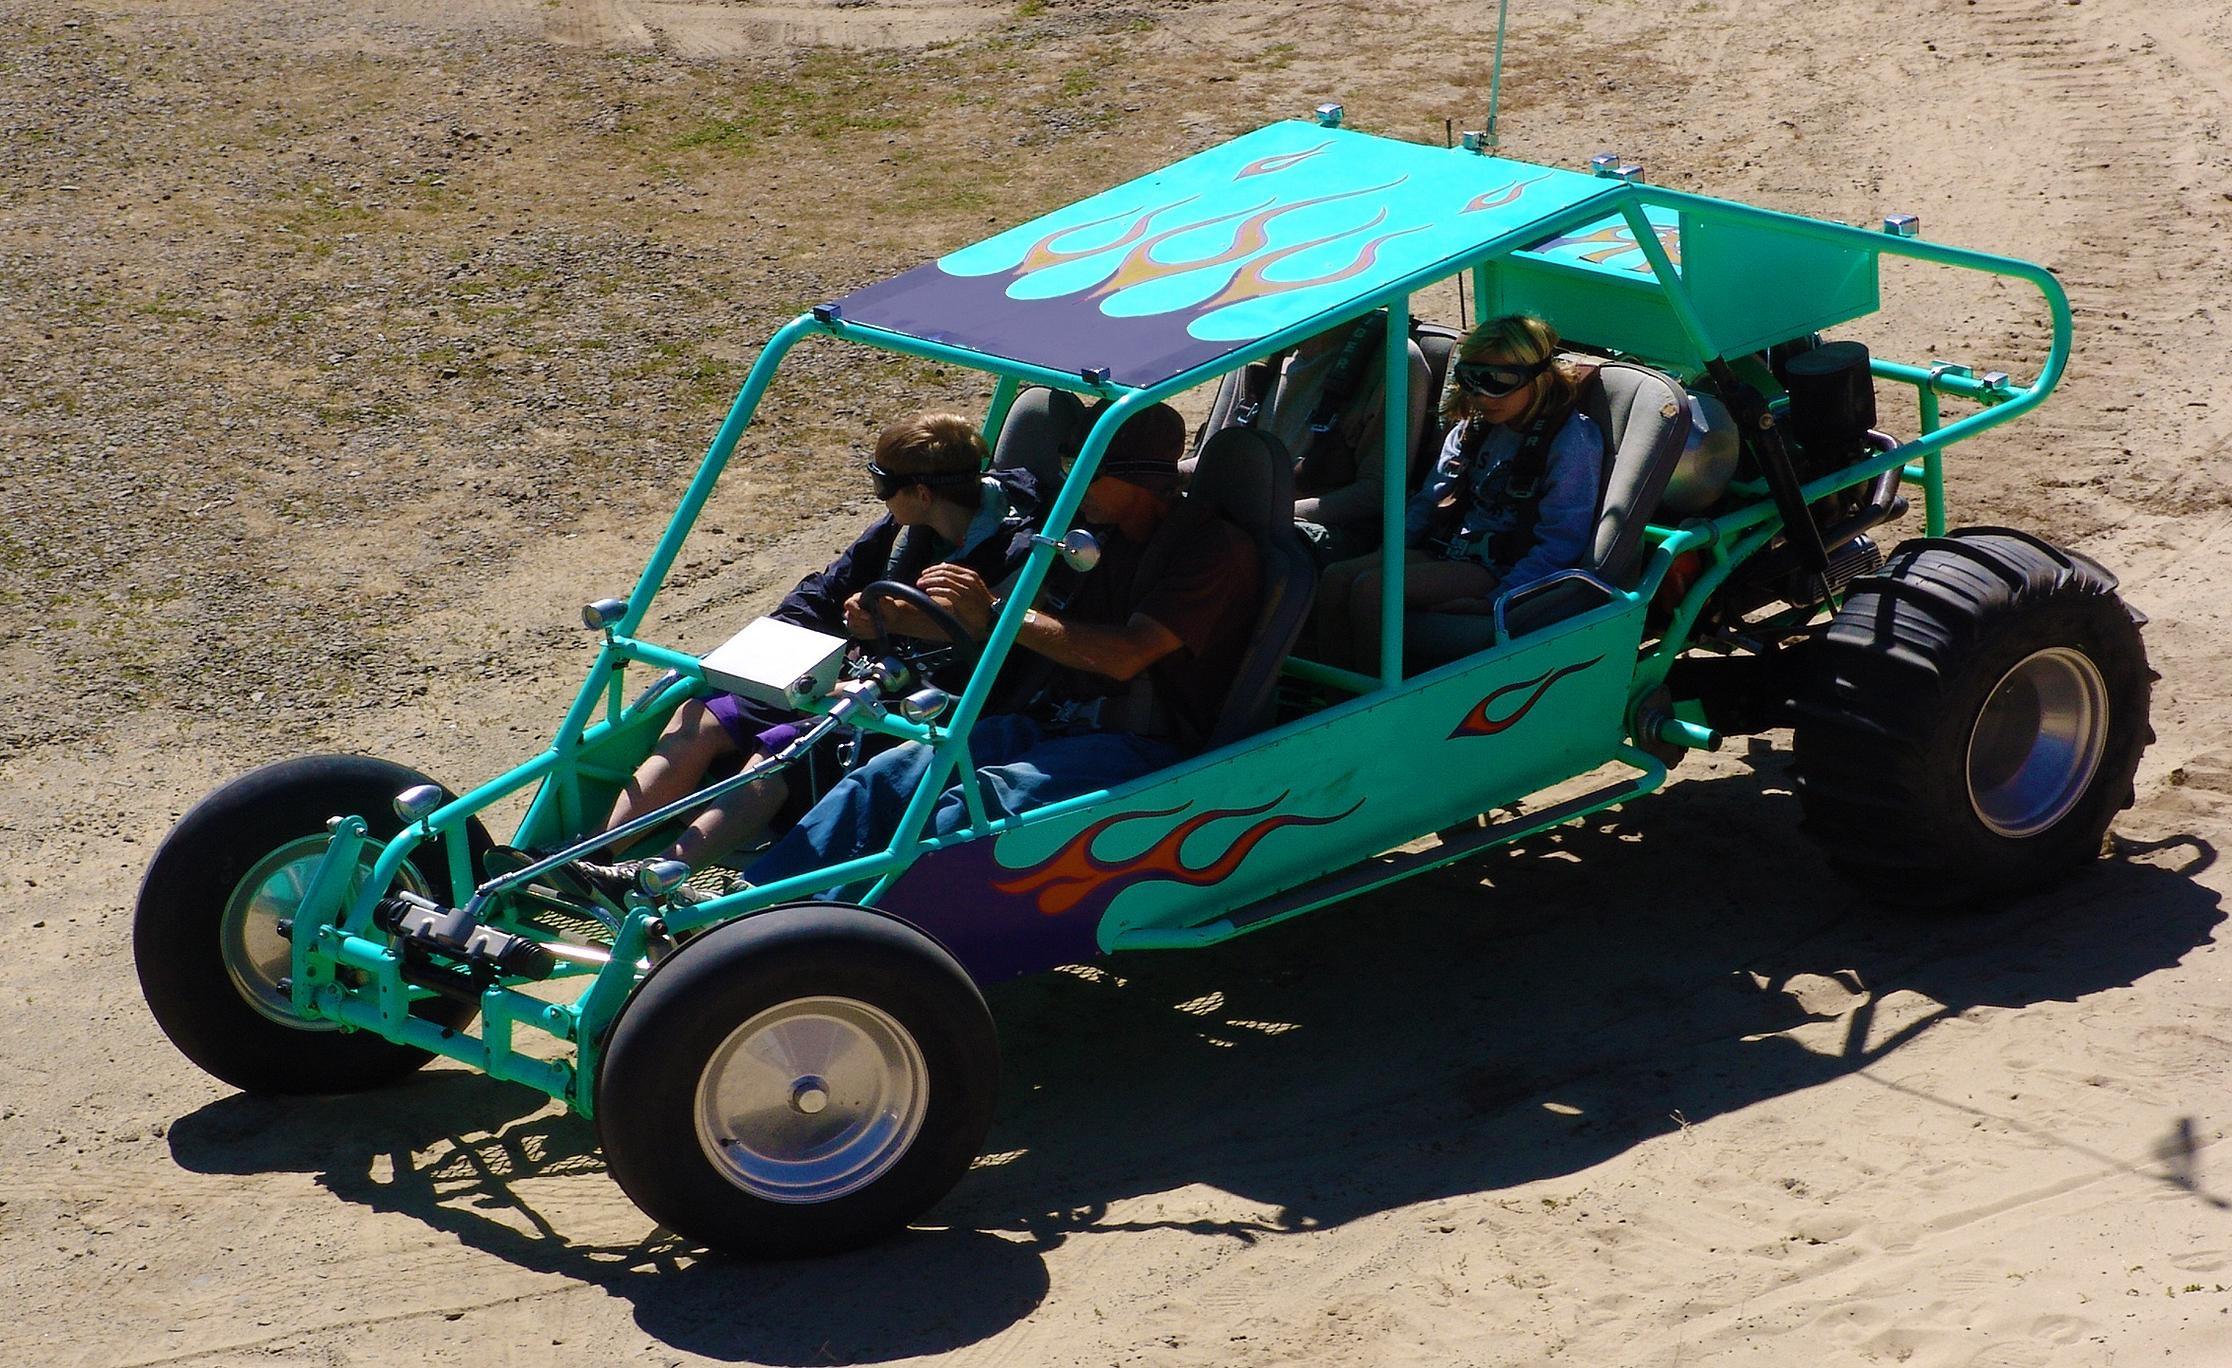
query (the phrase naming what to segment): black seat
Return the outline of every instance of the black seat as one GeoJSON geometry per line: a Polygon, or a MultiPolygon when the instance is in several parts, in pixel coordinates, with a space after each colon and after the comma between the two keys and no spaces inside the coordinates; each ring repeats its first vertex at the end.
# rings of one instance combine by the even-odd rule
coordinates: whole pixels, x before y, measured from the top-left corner
{"type": "Polygon", "coordinates": [[[1281,668],[1309,616],[1318,574],[1307,543],[1293,524],[1293,471],[1277,442],[1249,428],[1235,427],[1214,432],[1201,448],[1186,492],[1155,539],[1162,546],[1178,545],[1207,518],[1221,516],[1247,534],[1257,550],[1262,580],[1262,597],[1250,644],[1238,664],[1214,729],[1202,742],[1210,750],[1265,728],[1272,719],[1274,689],[1281,668]]]}
{"type": "Polygon", "coordinates": [[[1049,502],[1061,483],[1063,462],[1077,455],[1091,427],[1091,413],[1078,395],[1044,386],[1028,386],[1019,391],[1001,425],[992,449],[992,464],[995,469],[1025,469],[1033,474],[1049,502]]]}
{"type": "MultiPolygon", "coordinates": [[[[1224,378],[1201,428],[1196,451],[1215,433],[1243,426],[1277,439],[1295,469],[1297,517],[1331,530],[1325,553],[1334,559],[1367,552],[1379,543],[1382,455],[1386,395],[1383,347],[1386,317],[1382,310],[1342,324],[1224,378]]],[[[1433,358],[1445,361],[1455,333],[1423,323],[1414,327],[1408,346],[1407,408],[1399,418],[1412,450],[1410,473],[1418,477],[1438,442],[1439,430],[1431,415],[1440,375],[1433,358]]]]}

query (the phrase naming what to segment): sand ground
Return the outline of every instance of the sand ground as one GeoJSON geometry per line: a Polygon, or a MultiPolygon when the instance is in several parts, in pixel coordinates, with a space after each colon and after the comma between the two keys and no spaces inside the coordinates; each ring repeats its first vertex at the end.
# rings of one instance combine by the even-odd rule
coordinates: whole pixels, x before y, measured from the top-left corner
{"type": "MultiPolygon", "coordinates": [[[[588,1126],[454,1067],[370,1098],[278,1103],[239,1097],[182,1063],[141,1007],[128,953],[129,906],[153,844],[197,795],[261,760],[320,747],[384,753],[460,783],[539,746],[588,658],[575,605],[625,588],[760,338],[797,309],[1226,135],[1340,97],[1358,127],[1428,140],[1481,121],[1493,5],[1440,3],[679,4],[637,0],[0,0],[0,768],[0,882],[10,953],[0,975],[0,1340],[19,1363],[745,1362],[2188,1365],[2232,1363],[2232,1183],[2222,1160],[2232,1062],[2218,841],[2232,834],[2232,488],[2223,287],[2232,277],[2232,4],[2109,0],[1715,0],[1648,8],[1588,0],[1517,4],[1502,130],[1515,155],[1567,166],[1614,147],[1671,184],[1850,222],[1915,211],[1932,237],[2043,261],[2068,283],[2079,339],[2064,389],[2038,415],[1958,449],[1954,520],[2025,526],[2118,568],[2165,679],[2121,852],[2057,891],[1980,920],[1902,920],[1842,889],[1797,830],[1782,734],[1693,762],[1651,802],[1209,954],[1124,959],[1000,991],[1008,1080],[986,1162],[916,1232],[860,1256],[775,1268],[701,1261],[649,1226],[603,1174],[588,1126]]],[[[778,392],[677,578],[672,636],[703,645],[836,544],[868,508],[843,453],[901,404],[981,402],[982,388],[931,367],[828,360],[778,392]]],[[[1897,281],[1878,348],[2023,372],[2040,350],[2013,295],[1897,281]]]]}

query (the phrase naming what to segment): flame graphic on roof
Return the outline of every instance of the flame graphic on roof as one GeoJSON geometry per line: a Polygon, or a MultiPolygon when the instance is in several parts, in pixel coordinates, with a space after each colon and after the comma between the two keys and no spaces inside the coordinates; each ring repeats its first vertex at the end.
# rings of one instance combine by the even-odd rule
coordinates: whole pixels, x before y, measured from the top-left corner
{"type": "Polygon", "coordinates": [[[1124,211],[1096,220],[1062,227],[1040,239],[1028,248],[1018,271],[1025,275],[1056,265],[1094,255],[1130,244],[1139,238],[1156,215],[1196,199],[1197,195],[1139,213],[1126,233],[1114,241],[1076,250],[1058,250],[1053,244],[1072,235],[1119,220],[1131,211],[1124,211]]]}
{"type": "Polygon", "coordinates": [[[1093,894],[1100,893],[1103,907],[1125,888],[1162,880],[1200,887],[1222,882],[1240,867],[1260,842],[1281,827],[1323,825],[1342,820],[1363,804],[1361,799],[1344,812],[1327,816],[1277,814],[1251,824],[1228,840],[1221,851],[1205,863],[1189,864],[1181,853],[1190,836],[1215,822],[1267,813],[1287,798],[1285,793],[1254,807],[1204,810],[1173,827],[1146,850],[1124,861],[1110,861],[1094,855],[1093,847],[1100,837],[1119,824],[1178,815],[1185,807],[1118,813],[1097,821],[1076,834],[1045,860],[993,885],[998,892],[1010,895],[1035,894],[1038,912],[1049,917],[1063,916],[1093,894]]]}
{"type": "MultiPolygon", "coordinates": [[[[1538,253],[1545,253],[1561,248],[1586,247],[1595,248],[1579,254],[1581,259],[1596,264],[1603,264],[1632,253],[1639,254],[1641,250],[1632,228],[1622,223],[1604,226],[1584,235],[1557,237],[1530,249],[1538,253]]],[[[1653,223],[1653,232],[1674,266],[1679,268],[1681,264],[1679,226],[1673,223],[1653,223]]],[[[1645,258],[1626,268],[1639,273],[1649,273],[1652,267],[1645,258]]]]}
{"type": "Polygon", "coordinates": [[[1204,311],[1289,290],[1335,283],[1368,271],[1376,260],[1379,249],[1388,241],[1422,230],[1414,227],[1380,235],[1368,241],[1347,265],[1317,276],[1291,280],[1272,281],[1265,278],[1269,268],[1290,256],[1376,226],[1386,218],[1383,210],[1360,229],[1344,230],[1273,251],[1250,261],[1238,271],[1221,292],[1201,306],[1204,311]]]}
{"type": "Polygon", "coordinates": [[[1449,735],[1449,740],[1461,736],[1494,735],[1514,726],[1531,711],[1560,679],[1594,665],[1603,659],[1602,655],[1588,660],[1554,668],[1539,676],[1500,687],[1483,698],[1470,710],[1449,735]],[[1491,716],[1491,710],[1507,695],[1530,688],[1534,690],[1515,710],[1501,717],[1491,716]]]}
{"type": "Polygon", "coordinates": [[[1333,143],[1329,139],[1311,148],[1288,153],[1270,155],[1251,162],[1241,168],[1232,178],[1236,181],[1258,175],[1283,171],[1324,152],[1333,143]]]}
{"type": "MultiPolygon", "coordinates": [[[[1270,225],[1287,214],[1392,188],[1394,182],[1279,204],[1272,200],[1246,209],[1168,228],[1132,247],[1111,273],[1091,291],[1088,297],[1097,301],[1133,287],[1174,276],[1207,271],[1244,260],[1260,252],[1270,244],[1270,225]],[[1193,260],[1165,261],[1153,257],[1154,249],[1174,237],[1235,218],[1247,214],[1225,249],[1193,260]]],[[[1345,229],[1319,240],[1322,244],[1366,230],[1384,218],[1384,211],[1368,223],[1345,229]]],[[[1279,289],[1295,288],[1284,284],[1279,289]]]]}
{"type": "Polygon", "coordinates": [[[1165,380],[1350,303],[1361,307],[1383,291],[1493,240],[1546,236],[1546,215],[1614,194],[1608,183],[1567,172],[1292,122],[1259,130],[943,255],[921,267],[862,288],[843,299],[847,320],[889,332],[1062,372],[1107,370],[1111,383],[1136,387],[1165,380]]]}
{"type": "Polygon", "coordinates": [[[1484,191],[1476,196],[1461,209],[1460,213],[1471,213],[1503,207],[1517,201],[1524,193],[1526,187],[1546,179],[1546,175],[1511,182],[1503,186],[1484,191]]]}

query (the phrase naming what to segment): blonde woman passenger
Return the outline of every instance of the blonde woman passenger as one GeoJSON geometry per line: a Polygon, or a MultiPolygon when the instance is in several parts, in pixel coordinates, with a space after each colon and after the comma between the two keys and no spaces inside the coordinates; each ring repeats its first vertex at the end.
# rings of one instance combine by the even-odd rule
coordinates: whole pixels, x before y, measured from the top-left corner
{"type": "MultiPolygon", "coordinates": [[[[1406,610],[1486,614],[1498,596],[1582,562],[1591,546],[1601,482],[1602,440],[1596,424],[1575,407],[1580,377],[1573,365],[1558,359],[1559,338],[1550,324],[1534,316],[1514,314],[1486,320],[1467,333],[1452,361],[1442,410],[1449,427],[1433,472],[1407,503],[1402,600],[1406,610]]],[[[1358,670],[1376,670],[1381,627],[1381,563],[1377,554],[1334,563],[1326,569],[1317,598],[1316,622],[1319,651],[1358,670]]]]}

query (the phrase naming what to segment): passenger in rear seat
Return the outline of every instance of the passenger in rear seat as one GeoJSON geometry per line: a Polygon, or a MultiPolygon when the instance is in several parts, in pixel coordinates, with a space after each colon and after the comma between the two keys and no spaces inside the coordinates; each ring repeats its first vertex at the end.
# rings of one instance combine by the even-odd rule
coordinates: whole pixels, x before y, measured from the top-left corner
{"type": "MultiPolygon", "coordinates": [[[[1444,393],[1444,416],[1451,421],[1435,470],[1408,504],[1403,584],[1406,609],[1486,614],[1497,596],[1580,562],[1588,550],[1601,481],[1602,441],[1593,422],[1574,407],[1580,376],[1557,357],[1559,338],[1548,322],[1528,315],[1507,315],[1478,324],[1459,346],[1444,393]]],[[[1381,557],[1375,554],[1335,563],[1326,570],[1316,600],[1317,649],[1333,661],[1368,671],[1377,663],[1381,624],[1381,557]]]]}
{"type": "MultiPolygon", "coordinates": [[[[1294,463],[1295,520],[1321,565],[1370,552],[1378,545],[1382,523],[1385,313],[1377,312],[1308,339],[1288,353],[1254,365],[1230,380],[1203,429],[1203,440],[1223,425],[1251,426],[1280,443],[1294,463]]],[[[1407,346],[1409,407],[1398,417],[1408,442],[1424,434],[1432,372],[1416,338],[1407,346]]],[[[1180,467],[1191,474],[1191,458],[1180,467]]]]}

